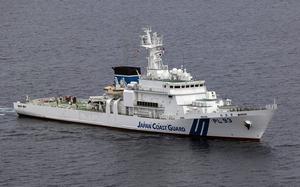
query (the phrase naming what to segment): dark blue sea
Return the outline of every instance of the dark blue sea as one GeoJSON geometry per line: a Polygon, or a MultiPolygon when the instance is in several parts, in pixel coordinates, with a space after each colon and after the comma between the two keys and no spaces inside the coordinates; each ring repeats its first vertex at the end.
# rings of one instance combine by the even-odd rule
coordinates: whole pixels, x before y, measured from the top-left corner
{"type": "Polygon", "coordinates": [[[88,0],[0,0],[0,186],[138,186],[299,186],[300,176],[300,0],[250,0],[246,1],[234,0],[152,0],[88,0]],[[27,94],[32,98],[61,95],[72,95],[85,98],[91,95],[102,95],[104,86],[113,82],[113,72],[111,67],[121,65],[146,66],[146,52],[139,47],[141,28],[151,26],[153,30],[164,35],[165,51],[164,61],[172,68],[183,65],[193,74],[195,79],[205,79],[208,88],[217,92],[221,98],[232,98],[234,104],[246,104],[261,105],[272,103],[275,97],[278,108],[269,126],[260,142],[233,141],[213,139],[197,139],[177,136],[123,131],[101,127],[28,118],[19,118],[12,109],[12,102],[24,99],[27,94]]]}

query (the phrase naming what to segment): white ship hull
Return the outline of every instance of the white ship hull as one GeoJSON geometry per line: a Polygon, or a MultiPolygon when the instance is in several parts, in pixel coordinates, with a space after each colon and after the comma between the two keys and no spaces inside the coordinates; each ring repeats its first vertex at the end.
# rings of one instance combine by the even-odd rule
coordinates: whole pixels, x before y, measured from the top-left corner
{"type": "Polygon", "coordinates": [[[219,113],[208,114],[205,116],[190,116],[184,119],[175,119],[171,120],[163,119],[145,118],[134,115],[132,116],[109,113],[105,113],[63,108],[40,105],[29,103],[24,103],[16,102],[14,104],[14,108],[19,115],[24,115],[42,118],[72,122],[110,127],[124,129],[160,133],[164,133],[193,136],[206,137],[212,137],[231,138],[255,140],[260,140],[270,121],[274,110],[270,109],[236,112],[222,113],[222,118],[219,113]],[[247,128],[244,123],[248,120],[252,123],[251,127],[247,128]]]}

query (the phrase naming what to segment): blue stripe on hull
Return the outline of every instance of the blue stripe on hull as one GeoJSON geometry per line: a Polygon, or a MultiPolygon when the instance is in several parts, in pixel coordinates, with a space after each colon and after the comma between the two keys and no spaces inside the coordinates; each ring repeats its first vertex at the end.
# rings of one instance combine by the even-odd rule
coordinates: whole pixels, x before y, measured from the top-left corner
{"type": "Polygon", "coordinates": [[[211,121],[207,118],[203,119],[194,119],[191,127],[189,135],[196,136],[207,136],[208,131],[209,127],[209,121],[211,121]]]}
{"type": "Polygon", "coordinates": [[[200,135],[201,137],[201,132],[203,127],[203,123],[201,119],[199,119],[198,126],[196,133],[197,137],[198,136],[200,135]]]}
{"type": "Polygon", "coordinates": [[[198,119],[194,119],[192,125],[191,129],[189,134],[195,136],[196,136],[196,127],[198,123],[198,119]]]}
{"type": "Polygon", "coordinates": [[[204,121],[204,126],[202,134],[202,136],[207,136],[207,134],[209,126],[209,119],[208,119],[204,121]]]}

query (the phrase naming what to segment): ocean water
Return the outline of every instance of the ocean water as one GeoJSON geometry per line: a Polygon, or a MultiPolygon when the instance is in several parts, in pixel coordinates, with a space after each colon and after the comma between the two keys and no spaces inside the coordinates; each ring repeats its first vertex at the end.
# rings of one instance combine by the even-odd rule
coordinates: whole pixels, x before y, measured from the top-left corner
{"type": "Polygon", "coordinates": [[[30,0],[26,1],[14,0],[0,0],[0,186],[244,186],[298,186],[300,181],[300,58],[300,0],[251,0],[247,1],[231,0],[193,0],[181,1],[177,0],[145,1],[131,0],[125,1],[117,0],[113,1],[97,0],[84,1],[72,0],[30,0]],[[26,94],[32,98],[56,95],[75,95],[79,98],[102,94],[102,87],[113,82],[111,66],[123,65],[146,66],[146,52],[139,47],[139,36],[144,26],[151,26],[153,30],[163,34],[166,51],[164,61],[171,67],[179,67],[183,65],[198,79],[205,79],[209,90],[215,90],[222,98],[231,98],[236,104],[252,104],[256,105],[272,103],[275,97],[279,108],[276,112],[261,142],[252,142],[199,139],[167,135],[132,132],[85,125],[28,118],[18,118],[12,108],[12,102],[24,99],[26,94]]]}

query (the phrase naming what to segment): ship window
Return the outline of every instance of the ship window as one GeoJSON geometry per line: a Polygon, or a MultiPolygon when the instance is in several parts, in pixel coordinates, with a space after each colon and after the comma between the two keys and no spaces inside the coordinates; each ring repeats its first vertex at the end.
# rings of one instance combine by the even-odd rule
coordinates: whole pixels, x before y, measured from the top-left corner
{"type": "Polygon", "coordinates": [[[200,84],[200,87],[204,86],[202,85],[204,84],[200,84]]]}
{"type": "Polygon", "coordinates": [[[175,86],[175,88],[180,88],[180,86],[175,86]]]}
{"type": "Polygon", "coordinates": [[[156,107],[157,108],[158,107],[158,103],[149,102],[137,101],[137,105],[139,106],[150,107],[156,107]]]}
{"type": "Polygon", "coordinates": [[[170,88],[173,88],[173,86],[170,86],[170,88]]]}
{"type": "Polygon", "coordinates": [[[195,87],[199,87],[198,83],[197,85],[196,83],[195,87]]]}
{"type": "Polygon", "coordinates": [[[189,88],[190,86],[191,85],[186,85],[186,88],[189,88]]]}
{"type": "Polygon", "coordinates": [[[166,85],[163,85],[164,88],[166,88],[166,85]]]}
{"type": "Polygon", "coordinates": [[[194,85],[191,85],[191,87],[194,87],[194,85]]]}
{"type": "Polygon", "coordinates": [[[183,86],[182,84],[181,88],[185,88],[184,84],[183,86]]]}

